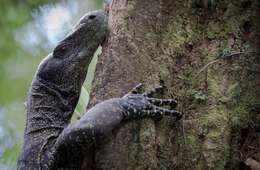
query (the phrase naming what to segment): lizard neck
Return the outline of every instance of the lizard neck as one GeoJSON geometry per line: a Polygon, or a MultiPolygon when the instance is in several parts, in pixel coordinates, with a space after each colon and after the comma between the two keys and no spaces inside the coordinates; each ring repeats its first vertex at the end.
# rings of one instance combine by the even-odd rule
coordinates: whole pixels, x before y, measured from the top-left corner
{"type": "Polygon", "coordinates": [[[69,123],[79,98],[81,87],[82,86],[76,87],[72,85],[70,86],[64,86],[64,87],[54,84],[43,79],[36,75],[33,81],[30,91],[28,100],[27,111],[27,122],[29,122],[26,127],[26,134],[32,133],[36,131],[43,131],[46,129],[56,129],[60,131],[66,127],[69,123]]]}

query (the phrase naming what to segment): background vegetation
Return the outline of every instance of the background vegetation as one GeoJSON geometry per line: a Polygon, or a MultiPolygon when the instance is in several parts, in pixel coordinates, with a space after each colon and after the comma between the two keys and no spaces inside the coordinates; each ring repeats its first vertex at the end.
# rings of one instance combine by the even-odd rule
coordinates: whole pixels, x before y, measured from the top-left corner
{"type": "MultiPolygon", "coordinates": [[[[0,11],[0,70],[0,156],[0,170],[15,169],[17,156],[19,155],[25,123],[25,118],[26,114],[25,107],[26,98],[31,81],[38,64],[51,50],[60,39],[67,33],[75,23],[85,12],[102,7],[103,0],[68,0],[64,1],[52,0],[1,0],[0,11]]],[[[80,113],[84,111],[85,105],[88,101],[88,92],[93,74],[90,74],[88,78],[76,112],[80,113]]],[[[96,56],[91,68],[93,72],[97,57],[96,56]]]]}

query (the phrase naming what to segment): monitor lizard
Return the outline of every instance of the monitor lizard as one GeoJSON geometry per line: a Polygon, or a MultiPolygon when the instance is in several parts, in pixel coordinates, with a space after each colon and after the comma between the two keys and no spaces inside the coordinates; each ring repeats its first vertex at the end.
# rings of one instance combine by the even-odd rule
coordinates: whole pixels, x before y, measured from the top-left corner
{"type": "Polygon", "coordinates": [[[114,98],[101,102],[90,109],[76,122],[71,123],[71,118],[79,98],[82,86],[86,76],[88,67],[95,51],[104,40],[108,31],[107,16],[103,11],[99,10],[85,14],[76,25],[72,32],[66,36],[40,64],[32,81],[27,102],[27,113],[26,126],[24,134],[24,142],[20,156],[17,165],[17,170],[55,170],[59,169],[74,170],[80,169],[84,152],[91,148],[95,142],[103,138],[113,129],[126,120],[131,120],[146,117],[153,117],[167,114],[178,118],[182,117],[180,113],[174,109],[177,105],[177,101],[173,99],[159,99],[150,97],[147,93],[141,93],[138,86],[122,97],[114,98]],[[162,106],[170,106],[167,108],[162,106]]]}

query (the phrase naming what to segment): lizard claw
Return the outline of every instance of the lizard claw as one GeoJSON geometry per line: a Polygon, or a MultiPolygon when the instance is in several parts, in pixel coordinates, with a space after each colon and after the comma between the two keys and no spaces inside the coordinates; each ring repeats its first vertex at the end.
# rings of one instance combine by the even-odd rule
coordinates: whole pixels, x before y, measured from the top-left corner
{"type": "Polygon", "coordinates": [[[156,94],[161,93],[159,94],[163,93],[164,86],[163,88],[163,86],[160,86],[156,87],[151,90],[142,94],[145,96],[150,97],[155,95],[156,94]]]}
{"type": "Polygon", "coordinates": [[[152,110],[148,110],[144,112],[148,112],[145,114],[148,114],[148,116],[150,115],[155,118],[159,118],[157,117],[161,118],[164,115],[175,117],[176,117],[176,121],[180,119],[182,116],[182,114],[178,111],[172,109],[168,109],[156,106],[153,106],[152,110]]]}
{"type": "Polygon", "coordinates": [[[147,92],[144,92],[143,94],[143,86],[145,86],[141,83],[137,84],[133,89],[132,88],[128,94],[141,94],[145,96],[150,97],[158,93],[162,93],[163,88],[164,88],[163,86],[159,86],[154,88],[151,90],[147,92]]]}

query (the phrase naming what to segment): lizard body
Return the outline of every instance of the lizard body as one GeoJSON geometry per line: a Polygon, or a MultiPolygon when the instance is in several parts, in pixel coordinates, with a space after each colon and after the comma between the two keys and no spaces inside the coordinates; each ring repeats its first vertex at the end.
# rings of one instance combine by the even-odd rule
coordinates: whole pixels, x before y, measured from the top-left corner
{"type": "Polygon", "coordinates": [[[122,98],[115,98],[99,103],[88,111],[75,123],[71,123],[71,118],[79,98],[81,88],[86,76],[88,66],[95,51],[105,38],[107,31],[107,22],[106,15],[101,11],[94,11],[83,16],[76,26],[72,33],[65,37],[47,57],[41,62],[33,79],[30,90],[27,105],[27,115],[26,126],[24,136],[24,143],[20,157],[17,166],[17,170],[55,170],[60,169],[77,170],[81,169],[81,165],[84,152],[91,148],[95,142],[101,139],[110,131],[118,126],[124,119],[132,119],[144,117],[152,117],[158,115],[167,114],[178,117],[182,116],[174,108],[177,104],[175,100],[150,98],[147,94],[140,94],[138,88],[136,88],[122,98]],[[165,105],[172,106],[171,109],[161,108],[165,105]]]}

